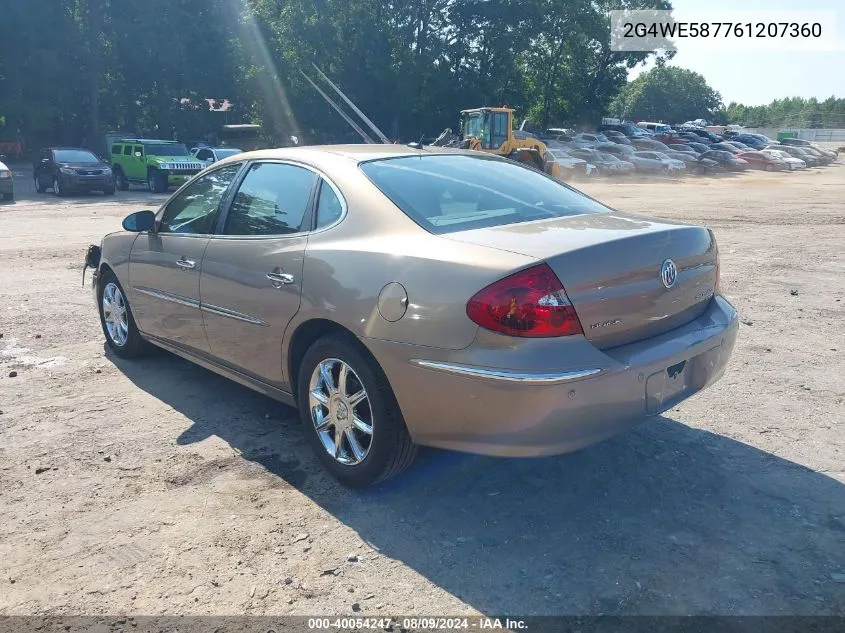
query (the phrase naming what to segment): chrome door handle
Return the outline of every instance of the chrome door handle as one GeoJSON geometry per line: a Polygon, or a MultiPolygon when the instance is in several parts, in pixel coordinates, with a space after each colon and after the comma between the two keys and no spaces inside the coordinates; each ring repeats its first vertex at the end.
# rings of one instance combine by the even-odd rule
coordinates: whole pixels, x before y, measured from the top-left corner
{"type": "Polygon", "coordinates": [[[266,278],[272,281],[274,287],[279,288],[283,285],[290,284],[294,283],[295,280],[293,275],[282,273],[274,273],[267,273],[266,278]]]}
{"type": "Polygon", "coordinates": [[[192,260],[184,259],[180,259],[175,262],[179,268],[184,270],[191,269],[195,268],[196,263],[192,260]]]}

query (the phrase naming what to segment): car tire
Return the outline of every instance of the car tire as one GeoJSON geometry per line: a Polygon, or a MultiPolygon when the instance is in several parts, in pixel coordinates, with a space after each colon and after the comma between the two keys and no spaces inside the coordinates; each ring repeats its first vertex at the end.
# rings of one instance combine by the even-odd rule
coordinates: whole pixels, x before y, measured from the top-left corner
{"type": "Polygon", "coordinates": [[[97,291],[97,299],[101,325],[108,347],[118,356],[124,358],[134,358],[147,351],[148,343],[142,338],[134,320],[125,292],[113,272],[106,270],[102,275],[99,281],[97,291]],[[104,298],[108,299],[109,305],[121,307],[122,311],[112,309],[107,316],[104,298]]]}
{"type": "Polygon", "coordinates": [[[129,187],[129,183],[128,180],[120,167],[114,167],[113,170],[115,181],[116,186],[118,190],[124,191],[128,191],[129,187]]]}
{"type": "Polygon", "coordinates": [[[14,201],[14,193],[4,193],[2,198],[6,201],[14,201]]]}
{"type": "Polygon", "coordinates": [[[765,170],[769,172],[775,171],[773,165],[768,164],[765,166],[765,170]]]}
{"type": "Polygon", "coordinates": [[[53,181],[53,192],[55,196],[60,197],[66,197],[66,192],[62,186],[60,178],[58,176],[54,176],[53,181]]]}
{"type": "Polygon", "coordinates": [[[34,184],[36,192],[40,194],[40,193],[44,193],[46,189],[41,182],[40,178],[36,177],[34,177],[34,184]]]}
{"type": "Polygon", "coordinates": [[[111,196],[115,195],[115,187],[113,186],[104,190],[103,189],[103,194],[107,196],[111,196]]]}
{"type": "Polygon", "coordinates": [[[417,448],[410,436],[390,385],[380,366],[350,335],[332,334],[319,339],[305,352],[298,374],[297,392],[300,416],[307,439],[325,468],[342,484],[352,487],[364,487],[387,479],[405,470],[416,456],[417,448]],[[326,424],[322,431],[318,430],[319,424],[326,424]]]}
{"type": "Polygon", "coordinates": [[[158,170],[152,169],[148,173],[148,185],[151,192],[156,193],[163,193],[167,191],[168,187],[168,179],[166,174],[164,174],[158,170]]]}

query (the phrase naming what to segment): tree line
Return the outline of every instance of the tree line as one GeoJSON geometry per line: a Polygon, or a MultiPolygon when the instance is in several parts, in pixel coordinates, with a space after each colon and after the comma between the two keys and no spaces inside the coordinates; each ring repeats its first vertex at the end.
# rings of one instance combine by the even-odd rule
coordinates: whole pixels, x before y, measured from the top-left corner
{"type": "Polygon", "coordinates": [[[91,144],[102,132],[113,131],[162,137],[201,138],[226,123],[258,122],[276,143],[294,134],[309,142],[359,140],[300,74],[315,75],[312,64],[319,66],[389,137],[411,140],[434,135],[457,122],[460,108],[507,104],[540,125],[594,123],[626,82],[628,70],[648,58],[649,53],[620,53],[609,50],[609,8],[670,8],[666,0],[343,0],[6,0],[0,25],[0,138],[23,138],[30,148],[47,144],[91,144]],[[227,99],[234,105],[228,111],[210,111],[205,99],[227,99]]]}
{"type": "Polygon", "coordinates": [[[609,11],[613,8],[671,8],[666,0],[143,0],[5,0],[0,27],[0,140],[21,139],[31,149],[50,144],[98,145],[100,134],[108,131],[187,140],[205,138],[226,123],[259,123],[272,143],[282,143],[293,134],[310,143],[360,140],[344,121],[332,111],[301,73],[316,78],[315,63],[389,136],[407,141],[433,136],[457,123],[459,109],[506,103],[537,125],[593,126],[605,115],[676,122],[699,117],[748,125],[845,126],[845,100],[784,99],[763,107],[723,106],[720,95],[697,73],[665,65],[658,56],[656,68],[627,83],[628,72],[653,54],[613,52],[609,46],[609,11]],[[228,100],[233,105],[210,110],[206,99],[228,100]]]}

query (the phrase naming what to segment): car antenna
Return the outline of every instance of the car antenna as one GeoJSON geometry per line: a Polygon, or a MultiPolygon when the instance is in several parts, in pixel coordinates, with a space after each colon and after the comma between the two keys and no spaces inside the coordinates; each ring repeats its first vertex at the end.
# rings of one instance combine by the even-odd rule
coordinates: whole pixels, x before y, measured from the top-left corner
{"type": "Polygon", "coordinates": [[[416,149],[423,149],[423,141],[425,137],[424,133],[417,142],[412,142],[407,145],[410,147],[416,149]]]}

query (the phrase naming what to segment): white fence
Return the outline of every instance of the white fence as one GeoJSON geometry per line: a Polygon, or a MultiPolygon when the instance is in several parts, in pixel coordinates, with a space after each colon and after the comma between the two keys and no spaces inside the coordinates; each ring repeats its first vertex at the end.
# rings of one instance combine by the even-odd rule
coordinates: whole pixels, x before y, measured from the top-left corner
{"type": "Polygon", "coordinates": [[[815,129],[783,128],[749,128],[745,131],[752,133],[760,134],[776,139],[779,132],[792,132],[796,138],[803,139],[808,141],[826,143],[845,142],[845,129],[815,129]]]}

